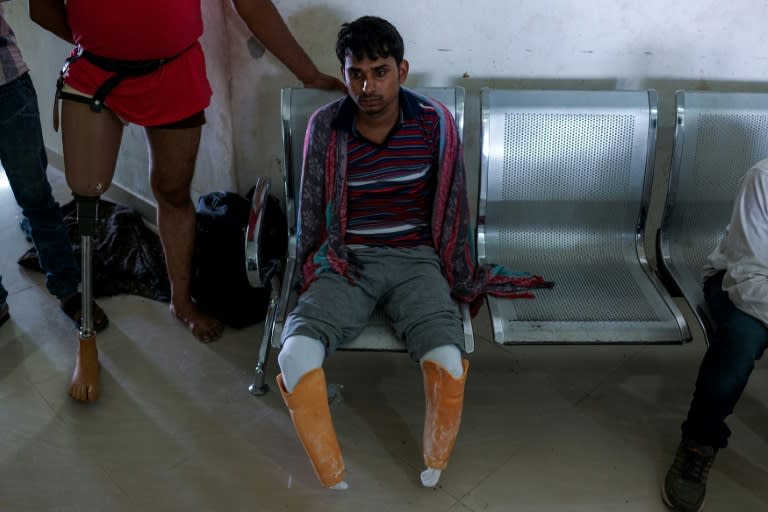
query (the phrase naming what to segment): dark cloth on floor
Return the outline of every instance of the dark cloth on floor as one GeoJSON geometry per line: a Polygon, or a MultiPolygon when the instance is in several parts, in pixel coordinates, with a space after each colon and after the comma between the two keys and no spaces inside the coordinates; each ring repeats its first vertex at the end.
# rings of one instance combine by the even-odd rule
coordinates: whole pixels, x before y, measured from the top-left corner
{"type": "MultiPolygon", "coordinates": [[[[267,313],[270,291],[269,283],[264,289],[250,286],[245,266],[245,232],[251,208],[251,200],[231,192],[215,192],[200,197],[196,208],[197,228],[192,281],[192,296],[200,309],[231,327],[242,328],[263,321],[267,313]]],[[[268,196],[260,240],[261,262],[280,261],[283,266],[287,245],[287,227],[285,217],[276,198],[268,196]]]]}
{"type": "MultiPolygon", "coordinates": [[[[92,245],[92,277],[94,297],[102,297],[120,294],[131,294],[165,302],[170,301],[170,286],[166,270],[162,246],[158,236],[144,222],[140,214],[129,208],[99,199],[97,228],[92,245]]],[[[80,241],[75,200],[61,207],[65,225],[71,241],[76,259],[80,262],[80,241]]],[[[34,246],[20,257],[18,263],[26,268],[41,271],[34,246]]]]}

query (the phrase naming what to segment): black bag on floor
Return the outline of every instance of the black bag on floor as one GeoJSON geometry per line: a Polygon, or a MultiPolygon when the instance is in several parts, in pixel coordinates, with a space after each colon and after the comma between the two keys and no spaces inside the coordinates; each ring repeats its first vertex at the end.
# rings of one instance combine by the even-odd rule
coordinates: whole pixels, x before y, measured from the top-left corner
{"type": "MultiPolygon", "coordinates": [[[[232,192],[215,192],[200,197],[196,208],[197,226],[192,277],[192,296],[200,309],[231,327],[242,328],[264,320],[268,305],[270,292],[269,285],[265,288],[253,288],[249,284],[245,266],[245,232],[250,210],[250,200],[232,192]]],[[[261,241],[265,258],[284,261],[287,247],[287,230],[286,221],[276,198],[268,196],[261,241]]]]}

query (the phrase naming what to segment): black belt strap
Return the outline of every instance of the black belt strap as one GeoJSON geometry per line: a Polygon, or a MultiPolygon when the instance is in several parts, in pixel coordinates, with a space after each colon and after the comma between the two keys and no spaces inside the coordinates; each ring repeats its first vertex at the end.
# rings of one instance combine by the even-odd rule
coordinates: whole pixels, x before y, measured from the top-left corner
{"type": "MultiPolygon", "coordinates": [[[[127,78],[147,75],[156,71],[165,64],[173,60],[188,50],[191,46],[181,52],[168,58],[138,61],[114,59],[96,55],[79,47],[76,53],[65,60],[57,84],[56,101],[61,97],[61,92],[64,85],[64,77],[69,65],[80,58],[84,58],[98,67],[114,74],[99,86],[90,102],[90,109],[95,112],[100,112],[107,96],[117,85],[127,78]]],[[[59,123],[55,122],[56,128],[59,123]]]]}

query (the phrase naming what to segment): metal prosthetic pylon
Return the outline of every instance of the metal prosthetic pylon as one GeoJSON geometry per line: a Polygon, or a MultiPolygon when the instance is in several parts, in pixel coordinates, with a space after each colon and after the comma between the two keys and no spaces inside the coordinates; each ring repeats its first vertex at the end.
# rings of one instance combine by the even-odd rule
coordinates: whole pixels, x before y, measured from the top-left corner
{"type": "Polygon", "coordinates": [[[89,339],[95,337],[95,332],[93,328],[93,300],[92,267],[92,239],[95,234],[96,227],[98,203],[99,197],[75,195],[77,210],[78,223],[81,241],[81,292],[82,302],[81,306],[80,339],[89,339]]]}

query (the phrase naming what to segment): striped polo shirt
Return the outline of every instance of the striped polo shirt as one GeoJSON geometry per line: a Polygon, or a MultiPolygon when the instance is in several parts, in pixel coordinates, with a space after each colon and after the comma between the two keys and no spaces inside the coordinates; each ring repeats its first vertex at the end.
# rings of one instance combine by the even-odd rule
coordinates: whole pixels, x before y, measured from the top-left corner
{"type": "Polygon", "coordinates": [[[5,19],[2,6],[0,6],[0,85],[4,85],[16,79],[28,71],[28,67],[23,60],[21,53],[17,45],[14,33],[10,26],[5,19]]]}
{"type": "Polygon", "coordinates": [[[416,97],[400,90],[400,120],[383,143],[378,144],[364,138],[355,128],[355,116],[356,106],[351,98],[346,98],[332,126],[350,132],[347,150],[347,171],[348,193],[347,229],[345,243],[352,246],[371,246],[413,247],[419,245],[433,246],[430,226],[436,179],[436,169],[439,129],[439,116],[431,105],[421,103],[416,97]]]}

